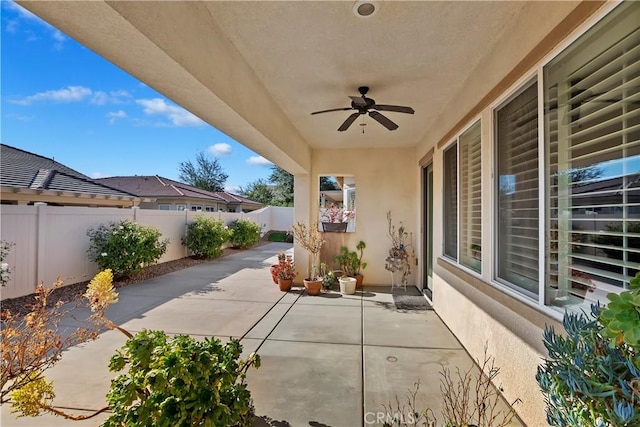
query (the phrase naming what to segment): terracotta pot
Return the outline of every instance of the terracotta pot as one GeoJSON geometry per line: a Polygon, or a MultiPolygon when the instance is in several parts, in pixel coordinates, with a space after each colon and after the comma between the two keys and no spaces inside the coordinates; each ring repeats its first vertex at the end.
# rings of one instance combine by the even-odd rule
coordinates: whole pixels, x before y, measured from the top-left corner
{"type": "Polygon", "coordinates": [[[287,292],[291,290],[293,279],[278,279],[278,283],[279,287],[282,292],[287,292]]]}
{"type": "Polygon", "coordinates": [[[271,265],[270,270],[272,278],[272,281],[276,284],[278,284],[277,270],[279,265],[277,264],[273,265],[271,265]]]}
{"type": "Polygon", "coordinates": [[[308,295],[315,296],[320,295],[322,287],[322,281],[320,280],[316,280],[304,279],[304,285],[308,295]]]}
{"type": "Polygon", "coordinates": [[[357,274],[353,277],[356,279],[356,289],[360,289],[363,287],[363,283],[364,277],[362,274],[357,274]]]}

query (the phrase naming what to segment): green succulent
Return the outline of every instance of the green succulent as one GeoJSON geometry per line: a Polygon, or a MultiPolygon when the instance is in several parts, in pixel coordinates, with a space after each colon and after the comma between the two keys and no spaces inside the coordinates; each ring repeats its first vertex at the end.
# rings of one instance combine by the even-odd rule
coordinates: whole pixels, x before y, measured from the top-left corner
{"type": "Polygon", "coordinates": [[[630,289],[619,294],[611,293],[607,295],[609,303],[602,311],[599,319],[603,326],[601,335],[609,340],[609,346],[613,348],[617,345],[624,343],[634,348],[640,348],[640,271],[630,282],[630,289]]]}

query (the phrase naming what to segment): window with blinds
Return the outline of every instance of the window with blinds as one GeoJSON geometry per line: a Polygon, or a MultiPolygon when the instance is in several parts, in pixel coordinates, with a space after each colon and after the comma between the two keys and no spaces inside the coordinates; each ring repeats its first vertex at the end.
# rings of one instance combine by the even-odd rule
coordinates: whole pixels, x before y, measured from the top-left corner
{"type": "Polygon", "coordinates": [[[497,154],[497,207],[498,211],[496,229],[497,251],[497,279],[531,297],[536,297],[538,293],[539,273],[538,261],[539,257],[539,223],[538,140],[537,86],[535,82],[496,112],[497,154]]]}
{"type": "Polygon", "coordinates": [[[458,218],[458,189],[457,144],[455,144],[444,153],[444,242],[444,254],[457,261],[458,257],[458,242],[457,244],[458,234],[457,224],[458,218]]]}
{"type": "Polygon", "coordinates": [[[481,201],[481,126],[479,120],[459,137],[459,175],[460,197],[460,223],[459,227],[460,235],[460,263],[479,273],[481,272],[481,214],[482,210],[481,201]]]}
{"type": "Polygon", "coordinates": [[[545,136],[548,178],[546,264],[546,303],[557,306],[584,304],[597,300],[604,301],[607,293],[626,288],[630,279],[640,270],[640,3],[630,2],[619,7],[585,34],[545,67],[545,136]]]}

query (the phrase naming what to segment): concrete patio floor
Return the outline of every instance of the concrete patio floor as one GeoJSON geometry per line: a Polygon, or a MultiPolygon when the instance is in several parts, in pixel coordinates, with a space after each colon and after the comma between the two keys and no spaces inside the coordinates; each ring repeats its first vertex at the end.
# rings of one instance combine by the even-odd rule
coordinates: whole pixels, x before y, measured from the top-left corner
{"type": "MultiPolygon", "coordinates": [[[[291,244],[272,243],[266,245],[119,289],[119,302],[107,310],[108,317],[131,332],[147,329],[162,329],[171,334],[183,333],[196,337],[241,338],[245,356],[256,350],[261,357],[263,365],[257,370],[250,370],[247,381],[256,406],[256,426],[326,426],[337,427],[378,426],[383,407],[398,396],[402,401],[418,380],[421,384],[417,402],[418,409],[431,407],[439,417],[442,399],[439,391],[441,365],[467,370],[473,361],[435,313],[429,309],[415,288],[392,290],[388,287],[367,287],[355,295],[344,296],[335,291],[316,297],[307,296],[300,287],[283,294],[271,281],[269,266],[275,262],[278,250],[291,250],[291,244]]],[[[48,378],[54,380],[57,406],[80,413],[95,410],[105,405],[105,397],[113,374],[107,368],[109,358],[127,339],[118,331],[106,331],[97,340],[68,349],[59,363],[48,372],[48,378]]],[[[1,425],[6,426],[98,426],[107,414],[80,423],[47,415],[35,418],[15,418],[5,405],[1,409],[1,425]]],[[[74,314],[79,320],[90,314],[87,309],[75,308],[74,314]]],[[[68,318],[62,325],[69,328],[77,326],[77,321],[68,318]]]]}

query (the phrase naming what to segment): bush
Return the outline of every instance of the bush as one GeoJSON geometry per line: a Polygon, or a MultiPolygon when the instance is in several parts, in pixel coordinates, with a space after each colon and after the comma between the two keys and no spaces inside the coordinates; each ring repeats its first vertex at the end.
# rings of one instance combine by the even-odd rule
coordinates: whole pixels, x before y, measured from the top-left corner
{"type": "Polygon", "coordinates": [[[9,282],[10,276],[11,271],[8,264],[5,260],[15,243],[4,241],[6,240],[0,240],[0,285],[4,286],[9,282]]]}
{"type": "Polygon", "coordinates": [[[241,219],[233,221],[230,226],[232,233],[230,240],[233,247],[244,249],[249,248],[257,244],[260,238],[260,233],[261,229],[259,225],[253,221],[246,219],[241,219]]]}
{"type": "Polygon", "coordinates": [[[260,358],[254,354],[247,361],[239,360],[243,348],[236,339],[224,345],[216,338],[207,338],[203,341],[197,341],[187,335],[180,335],[170,338],[162,331],[141,331],[132,338],[111,358],[109,367],[111,371],[120,371],[128,365],[129,371],[114,378],[107,396],[112,415],[104,421],[103,426],[197,426],[252,426],[254,410],[250,392],[245,383],[246,371],[252,364],[259,368],[260,358]]]}
{"type": "Polygon", "coordinates": [[[182,243],[198,258],[211,259],[220,257],[222,254],[222,247],[231,237],[232,232],[224,225],[223,221],[209,218],[203,215],[199,215],[189,224],[186,236],[182,239],[182,243]]]}
{"type": "Polygon", "coordinates": [[[544,344],[550,355],[538,369],[536,377],[545,399],[548,424],[555,426],[640,426],[640,349],[632,347],[623,341],[611,346],[609,332],[603,335],[603,325],[599,319],[602,308],[598,305],[592,305],[591,314],[566,312],[563,323],[567,336],[556,334],[552,328],[545,328],[544,337],[544,344]]]}
{"type": "Polygon", "coordinates": [[[162,233],[154,227],[144,226],[128,220],[118,222],[111,222],[107,225],[102,225],[95,229],[90,229],[87,233],[90,239],[89,258],[97,263],[101,270],[110,269],[117,278],[127,277],[139,271],[147,265],[155,264],[166,251],[170,239],[160,240],[162,233]]]}

